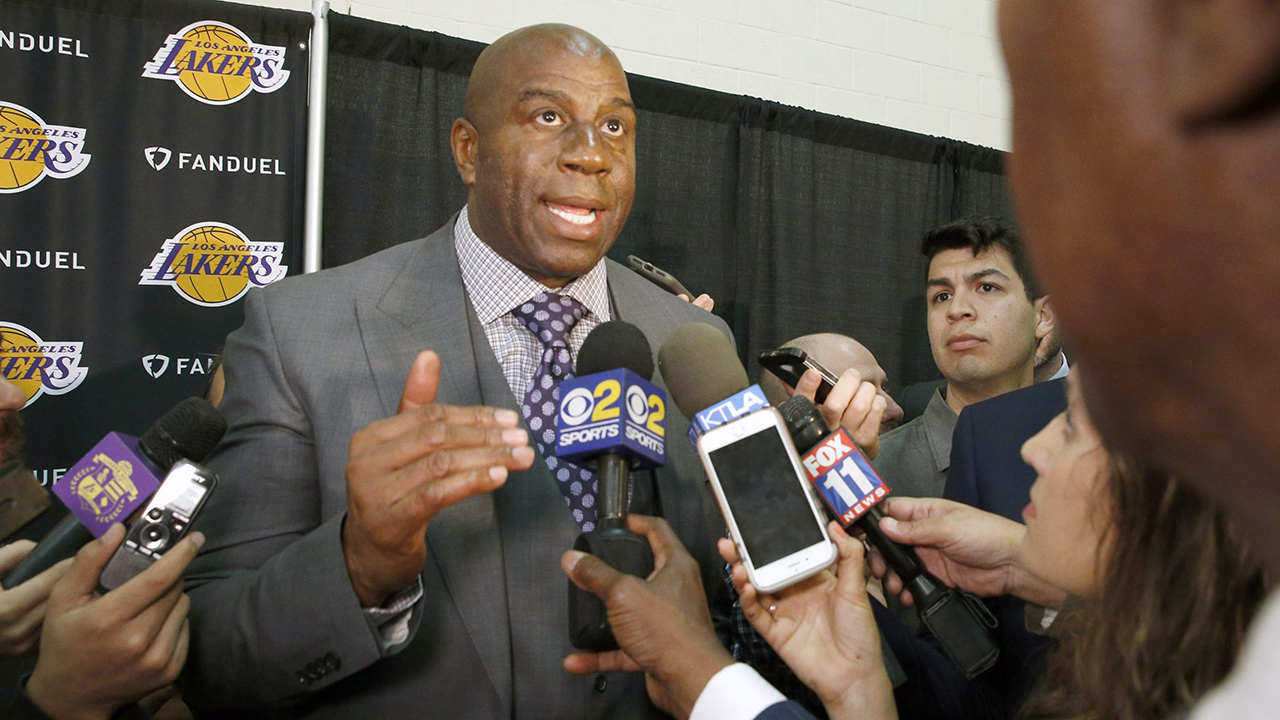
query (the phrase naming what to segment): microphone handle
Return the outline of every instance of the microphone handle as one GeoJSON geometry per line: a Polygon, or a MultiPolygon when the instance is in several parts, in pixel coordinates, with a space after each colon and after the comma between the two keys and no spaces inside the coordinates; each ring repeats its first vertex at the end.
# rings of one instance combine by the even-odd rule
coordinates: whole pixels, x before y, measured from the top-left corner
{"type": "Polygon", "coordinates": [[[0,584],[5,589],[11,589],[33,578],[64,559],[74,556],[83,545],[94,539],[93,533],[79,521],[75,514],[69,514],[44,537],[39,542],[35,548],[8,573],[4,577],[0,584]]]}
{"type": "Polygon", "coordinates": [[[972,679],[991,667],[999,657],[999,648],[988,630],[989,622],[980,615],[963,594],[947,586],[926,570],[914,548],[899,544],[886,536],[878,525],[884,513],[874,506],[855,522],[885,559],[888,566],[900,576],[905,586],[911,590],[918,615],[923,623],[935,637],[946,653],[968,678],[972,679]]]}
{"type": "Polygon", "coordinates": [[[909,584],[918,576],[926,570],[912,547],[899,544],[888,537],[880,528],[880,521],[884,516],[878,506],[873,506],[854,522],[865,534],[869,542],[879,550],[889,567],[899,575],[905,584],[909,584]]]}

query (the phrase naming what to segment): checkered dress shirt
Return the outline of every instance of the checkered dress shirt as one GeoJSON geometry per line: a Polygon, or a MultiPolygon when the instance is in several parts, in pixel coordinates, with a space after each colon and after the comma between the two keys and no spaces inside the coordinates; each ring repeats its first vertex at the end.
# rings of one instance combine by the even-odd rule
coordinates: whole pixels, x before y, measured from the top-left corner
{"type": "Polygon", "coordinates": [[[589,312],[573,328],[566,339],[576,366],[578,350],[592,329],[611,318],[605,263],[602,259],[588,272],[559,289],[549,288],[534,280],[502,257],[476,236],[469,222],[468,211],[464,206],[455,224],[454,239],[464,285],[481,325],[516,399],[522,402],[544,350],[542,342],[513,316],[511,311],[542,292],[567,295],[584,305],[589,312]]]}

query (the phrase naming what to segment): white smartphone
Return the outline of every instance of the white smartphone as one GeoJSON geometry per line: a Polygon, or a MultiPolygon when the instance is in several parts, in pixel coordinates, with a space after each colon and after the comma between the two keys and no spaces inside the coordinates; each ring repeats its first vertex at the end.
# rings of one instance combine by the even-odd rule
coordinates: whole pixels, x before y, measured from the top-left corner
{"type": "Polygon", "coordinates": [[[772,592],[811,576],[830,566],[837,558],[837,550],[827,534],[824,515],[811,494],[800,461],[780,413],[775,408],[765,408],[708,431],[699,438],[697,444],[702,461],[751,582],[760,592],[772,592]]]}

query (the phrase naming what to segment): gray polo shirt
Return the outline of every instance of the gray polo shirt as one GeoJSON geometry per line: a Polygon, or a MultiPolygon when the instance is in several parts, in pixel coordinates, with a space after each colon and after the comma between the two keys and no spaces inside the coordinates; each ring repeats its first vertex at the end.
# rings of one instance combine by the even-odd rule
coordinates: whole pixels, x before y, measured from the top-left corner
{"type": "Polygon", "coordinates": [[[872,463],[875,469],[892,491],[892,496],[917,497],[942,497],[950,461],[952,436],[958,417],[947,404],[939,387],[934,393],[924,413],[919,417],[881,436],[878,456],[872,463]]]}

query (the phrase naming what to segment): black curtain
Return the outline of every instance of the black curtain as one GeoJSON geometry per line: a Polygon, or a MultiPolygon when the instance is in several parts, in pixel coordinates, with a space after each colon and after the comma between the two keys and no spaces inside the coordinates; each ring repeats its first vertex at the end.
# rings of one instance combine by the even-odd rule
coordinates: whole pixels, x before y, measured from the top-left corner
{"type": "MultiPolygon", "coordinates": [[[[918,245],[926,230],[967,213],[1005,215],[1011,212],[1002,167],[1004,153],[956,141],[926,136],[755,99],[630,74],[630,88],[639,110],[636,199],[629,221],[609,256],[621,261],[633,253],[671,272],[693,291],[712,294],[718,314],[732,326],[744,360],[800,334],[828,331],[852,335],[870,348],[890,376],[892,388],[937,377],[925,333],[923,283],[926,266],[918,245]]],[[[455,171],[448,143],[451,124],[462,112],[467,76],[483,44],[334,14],[331,19],[323,263],[332,267],[434,231],[465,203],[466,191],[455,171]]],[[[759,370],[754,360],[746,364],[753,378],[759,370]]]]}

